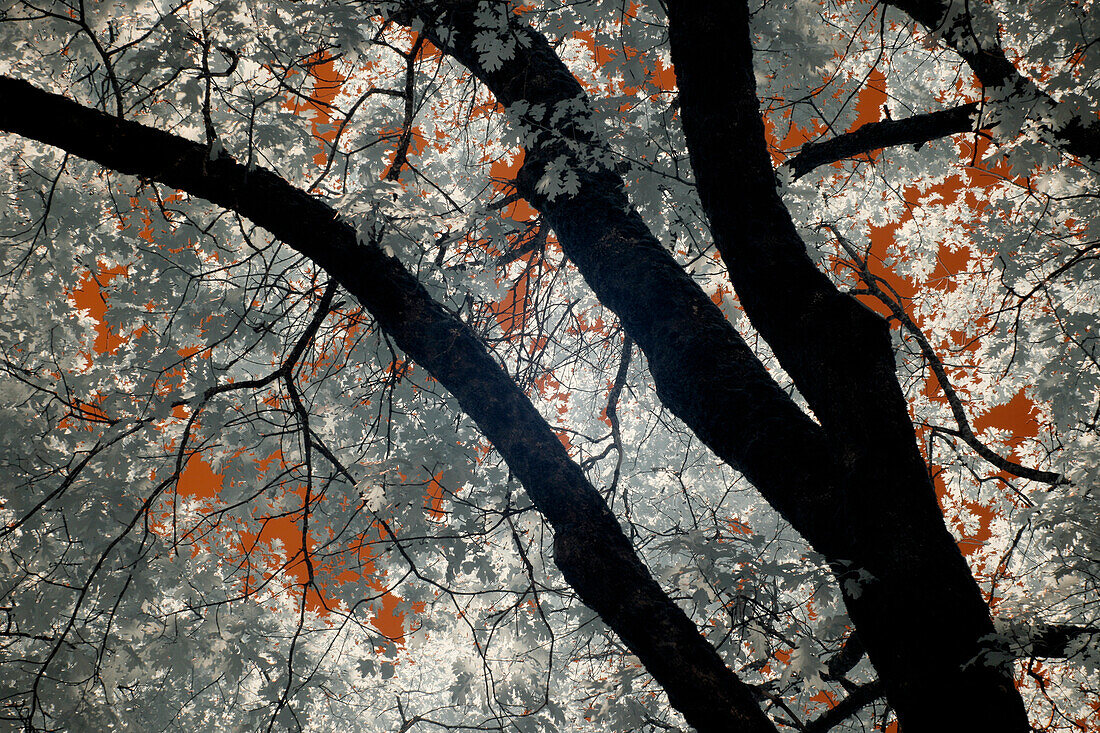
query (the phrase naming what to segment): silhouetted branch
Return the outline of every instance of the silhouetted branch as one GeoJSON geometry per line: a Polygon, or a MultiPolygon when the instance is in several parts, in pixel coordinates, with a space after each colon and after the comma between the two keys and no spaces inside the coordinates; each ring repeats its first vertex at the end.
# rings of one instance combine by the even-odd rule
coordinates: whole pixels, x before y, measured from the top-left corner
{"type": "Polygon", "coordinates": [[[885,687],[879,679],[853,689],[847,696],[817,718],[807,723],[804,728],[804,733],[824,733],[830,730],[844,720],[881,697],[885,694],[885,687]]]}
{"type": "Polygon", "coordinates": [[[861,257],[856,248],[831,225],[821,225],[825,229],[830,230],[841,246],[852,259],[858,274],[868,293],[880,301],[900,324],[913,337],[944,393],[957,424],[957,429],[935,428],[960,438],[982,458],[997,468],[1018,477],[1054,485],[1067,483],[1066,479],[1059,473],[1026,467],[1002,456],[985,445],[974,433],[960,397],[954,388],[941,359],[936,353],[924,332],[908,314],[896,298],[885,292],[880,285],[881,280],[871,272],[865,258],[861,257]]]}
{"type": "Polygon", "coordinates": [[[1034,626],[1013,627],[1009,634],[1019,643],[1015,653],[1019,658],[1036,657],[1058,659],[1071,657],[1084,645],[1100,638],[1100,626],[1089,626],[1069,624],[1052,624],[1040,623],[1034,626]]]}
{"type": "Polygon", "coordinates": [[[856,632],[852,630],[841,649],[828,660],[826,664],[829,677],[834,679],[843,677],[851,671],[859,662],[865,654],[865,649],[856,632]]]}
{"type": "Polygon", "coordinates": [[[786,162],[796,179],[823,165],[854,157],[887,147],[910,144],[918,148],[927,142],[955,134],[973,131],[978,104],[972,103],[940,111],[915,115],[911,117],[895,120],[890,119],[866,124],[855,130],[830,139],[804,144],[798,154],[786,162]]]}
{"type": "MultiPolygon", "coordinates": [[[[242,165],[225,154],[214,158],[206,146],[133,122],[121,120],[21,81],[0,76],[0,129],[58,147],[122,173],[150,179],[235,211],[254,222],[325,270],[366,307],[393,341],[452,393],[505,460],[537,508],[554,528],[554,560],[583,602],[595,610],[639,658],[691,724],[703,731],[741,730],[750,733],[775,733],[775,727],[756,703],[748,687],[737,678],[691,620],[658,585],[633,548],[610,509],[525,394],[505,372],[468,325],[431,298],[420,282],[376,241],[366,241],[330,207],[263,167],[242,165]]],[[[157,493],[152,495],[134,521],[146,511],[157,493]]]]}
{"type": "Polygon", "coordinates": [[[1008,57],[995,34],[978,29],[997,28],[993,10],[980,3],[962,3],[949,0],[883,0],[883,4],[898,8],[925,27],[926,31],[935,36],[958,54],[970,68],[986,90],[994,90],[1002,98],[1011,98],[1015,104],[1030,105],[1048,142],[1095,165],[1100,161],[1100,121],[1096,120],[1095,111],[1066,109],[1032,80],[1020,72],[1008,57]],[[971,16],[975,12],[991,14],[976,19],[971,16]]]}

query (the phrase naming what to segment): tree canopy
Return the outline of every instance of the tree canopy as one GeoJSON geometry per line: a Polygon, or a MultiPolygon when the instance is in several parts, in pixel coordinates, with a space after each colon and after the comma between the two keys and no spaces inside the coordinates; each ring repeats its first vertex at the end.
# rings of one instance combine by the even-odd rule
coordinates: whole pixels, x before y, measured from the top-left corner
{"type": "Polygon", "coordinates": [[[305,0],[7,0],[0,8],[0,242],[0,720],[14,730],[602,731],[1095,730],[1100,727],[1100,192],[1100,27],[1090,2],[585,1],[556,3],[305,0]]]}

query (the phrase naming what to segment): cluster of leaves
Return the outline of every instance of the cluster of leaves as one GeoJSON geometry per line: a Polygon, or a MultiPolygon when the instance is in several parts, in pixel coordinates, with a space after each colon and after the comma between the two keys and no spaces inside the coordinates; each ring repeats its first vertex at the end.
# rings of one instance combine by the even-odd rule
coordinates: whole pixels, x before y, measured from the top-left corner
{"type": "MultiPolygon", "coordinates": [[[[0,718],[34,729],[111,730],[413,730],[416,726],[492,730],[670,730],[684,723],[621,642],[573,594],[552,561],[550,532],[511,474],[452,398],[311,262],[233,212],[14,136],[4,136],[0,237],[0,552],[0,718]]],[[[398,257],[440,303],[470,326],[527,393],[616,513],[645,564],[778,719],[809,721],[876,676],[868,661],[835,670],[852,626],[826,566],[756,493],[661,405],[642,357],[562,253],[551,230],[512,185],[526,146],[582,127],[600,146],[564,139],[562,156],[544,171],[537,190],[550,199],[578,192],[578,170],[610,164],[624,176],[635,209],[796,398],[795,390],[742,313],[709,236],[685,146],[661,3],[484,3],[474,48],[490,72],[509,63],[526,39],[511,32],[515,16],[548,38],[590,96],[553,109],[500,105],[466,70],[390,16],[400,10],[332,0],[162,3],[18,0],[0,11],[0,71],[84,103],[209,145],[210,153],[268,169],[330,203],[369,242],[398,257]]],[[[1033,620],[1095,628],[1100,607],[1100,344],[1096,172],[1040,138],[970,135],[876,153],[790,181],[783,163],[798,145],[880,120],[973,100],[980,93],[955,56],[897,12],[871,4],[797,1],[755,8],[757,82],[787,203],[822,269],[893,321],[898,370],[947,518],[1008,637],[1033,620]],[[988,462],[965,437],[1018,465],[1056,472],[1068,482],[1031,480],[988,462]],[[960,424],[948,392],[964,404],[970,425],[960,424]]],[[[1086,12],[1047,5],[998,14],[1051,93],[1095,106],[1097,64],[1086,12]],[[1068,31],[1042,19],[1075,11],[1085,19],[1068,31]]],[[[1099,651],[1095,634],[1052,662],[1023,656],[1016,666],[1036,726],[1067,731],[1097,724],[1099,651]]],[[[879,700],[838,723],[853,730],[889,725],[889,709],[879,700]]]]}

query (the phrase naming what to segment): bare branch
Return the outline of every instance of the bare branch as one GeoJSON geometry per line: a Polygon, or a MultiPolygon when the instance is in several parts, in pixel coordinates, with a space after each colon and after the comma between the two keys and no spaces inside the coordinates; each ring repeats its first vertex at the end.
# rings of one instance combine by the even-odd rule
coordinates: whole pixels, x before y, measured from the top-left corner
{"type": "Polygon", "coordinates": [[[1040,122],[1049,142],[1096,165],[1100,162],[1100,124],[1092,111],[1082,111],[1068,114],[1064,109],[1054,114],[1061,105],[1032,80],[1021,73],[1007,56],[994,34],[976,31],[980,27],[997,28],[996,18],[982,18],[982,23],[974,22],[971,13],[994,13],[992,9],[980,3],[955,2],[951,0],[883,0],[883,4],[897,8],[918,22],[958,54],[970,68],[986,90],[999,90],[1000,95],[1010,94],[1017,103],[1031,103],[1037,116],[1049,120],[1069,117],[1068,122],[1040,122]]]}
{"type": "Polygon", "coordinates": [[[958,426],[957,430],[937,428],[960,438],[985,460],[999,469],[1018,477],[1054,485],[1064,484],[1068,482],[1061,474],[1023,466],[996,453],[978,439],[971,426],[960,397],[954,388],[943,364],[920,327],[911,318],[900,303],[879,287],[880,279],[871,272],[865,258],[861,257],[856,248],[831,225],[821,225],[831,232],[855,264],[859,276],[869,293],[886,306],[894,317],[913,337],[934,374],[947,401],[958,426]]]}
{"type": "Polygon", "coordinates": [[[805,733],[825,733],[856,713],[861,709],[885,695],[885,687],[879,679],[851,690],[847,696],[823,714],[806,724],[804,729],[805,733]]]}
{"type": "Polygon", "coordinates": [[[866,124],[853,131],[822,141],[808,143],[802,147],[798,154],[785,163],[796,179],[801,177],[820,166],[865,154],[882,148],[910,144],[920,148],[923,144],[946,136],[973,131],[977,105],[972,103],[952,108],[896,120],[886,120],[866,124]]]}

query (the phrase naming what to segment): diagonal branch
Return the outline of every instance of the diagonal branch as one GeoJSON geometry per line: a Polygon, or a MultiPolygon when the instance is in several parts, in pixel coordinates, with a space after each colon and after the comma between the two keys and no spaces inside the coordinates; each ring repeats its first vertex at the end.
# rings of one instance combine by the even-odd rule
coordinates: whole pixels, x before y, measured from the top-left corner
{"type": "Polygon", "coordinates": [[[785,163],[796,180],[820,166],[859,156],[882,148],[910,144],[918,148],[928,142],[951,135],[973,131],[978,108],[977,104],[971,103],[940,111],[915,115],[904,119],[880,121],[866,124],[851,132],[842,134],[827,140],[809,143],[801,147],[799,153],[785,163]]]}
{"type": "Polygon", "coordinates": [[[844,677],[860,662],[866,651],[856,632],[852,630],[839,651],[829,658],[826,664],[828,676],[834,679],[844,677]]]}
{"type": "Polygon", "coordinates": [[[880,279],[871,272],[865,258],[861,257],[849,241],[829,224],[822,227],[830,230],[841,246],[852,259],[858,274],[868,293],[881,302],[901,325],[913,337],[936,379],[947,400],[957,425],[956,430],[938,429],[959,437],[980,456],[998,469],[1022,478],[1054,485],[1067,483],[1066,479],[1059,473],[1026,467],[1000,455],[981,442],[972,429],[962,401],[952,383],[941,360],[922,330],[894,297],[887,294],[879,285],[880,279]]]}
{"type": "Polygon", "coordinates": [[[477,0],[454,0],[445,3],[405,2],[390,18],[406,25],[416,24],[432,43],[455,58],[488,87],[502,106],[521,111],[513,121],[528,134],[524,162],[516,181],[518,192],[540,210],[569,257],[603,305],[617,314],[624,329],[644,353],[661,401],[722,459],[745,474],[772,505],[820,552],[843,556],[833,528],[841,510],[833,451],[820,429],[776,383],[725,316],[649,230],[628,199],[623,180],[610,164],[595,130],[585,92],[542,34],[508,16],[507,32],[514,43],[514,57],[490,69],[481,62],[477,0]],[[566,167],[575,177],[575,192],[551,194],[547,187],[553,171],[566,167]]]}
{"type": "Polygon", "coordinates": [[[1010,626],[1008,633],[1015,643],[1013,647],[1014,653],[1018,658],[1029,658],[1033,657],[1067,659],[1079,654],[1089,645],[1100,640],[1100,626],[1086,626],[1071,624],[1053,624],[1040,622],[1033,625],[1010,626]]]}
{"type": "Polygon", "coordinates": [[[848,695],[834,706],[816,718],[808,722],[804,728],[804,733],[826,733],[863,708],[883,696],[885,687],[879,679],[850,690],[848,695]]]}
{"type": "Polygon", "coordinates": [[[938,722],[928,699],[966,711],[956,722],[977,729],[1027,731],[1026,712],[1008,671],[970,662],[983,655],[994,634],[989,612],[966,562],[946,528],[896,374],[895,357],[887,321],[849,294],[842,293],[814,263],[777,189],[756,90],[749,8],[745,0],[667,0],[671,54],[680,93],[680,112],[697,187],[714,238],[746,314],[771,347],[821,423],[841,463],[845,490],[841,502],[842,514],[833,532],[851,538],[851,550],[833,565],[842,578],[845,603],[904,730],[933,730],[938,722]]]}
{"type": "Polygon", "coordinates": [[[994,11],[984,3],[955,0],[882,0],[883,4],[897,8],[915,20],[959,55],[974,73],[985,90],[995,92],[1000,102],[1011,100],[1013,104],[1029,105],[1031,115],[1037,117],[1048,140],[1069,153],[1090,161],[1094,167],[1100,163],[1100,123],[1094,112],[1067,110],[1029,78],[1023,75],[1009,59],[996,36],[982,29],[999,27],[996,17],[975,17],[976,14],[993,16],[994,11]]]}
{"type": "Polygon", "coordinates": [[[449,390],[503,457],[536,506],[554,528],[555,561],[582,600],[600,614],[666,690],[671,703],[699,730],[775,731],[748,689],[730,670],[682,610],[662,590],[639,559],[598,491],[591,485],[534,406],[487,351],[474,332],[434,300],[404,266],[374,243],[362,243],[353,227],[339,220],[334,210],[265,169],[244,166],[224,155],[212,161],[205,146],[88,108],[20,81],[0,76],[0,129],[52,145],[120,172],[149,179],[238,212],[312,260],[361,301],[392,340],[449,390]]]}
{"type": "Polygon", "coordinates": [[[844,583],[847,607],[885,684],[891,703],[915,730],[934,723],[927,699],[952,699],[979,722],[1022,731],[1027,725],[1022,703],[1005,671],[968,663],[983,654],[994,632],[987,608],[963,557],[945,527],[897,378],[886,321],[853,298],[840,293],[813,264],[776,191],[754,87],[747,10],[741,2],[669,2],[671,45],[680,88],[681,110],[699,192],[742,304],[822,423],[811,423],[775,384],[721,313],[659,244],[630,205],[623,182],[608,161],[614,159],[600,143],[584,91],[541,34],[521,24],[502,2],[500,40],[513,54],[505,63],[483,63],[484,27],[475,0],[432,2],[387,3],[393,20],[416,27],[473,73],[510,112],[528,142],[516,189],[544,213],[564,249],[603,304],[613,310],[647,357],[661,401],[725,461],[744,472],[769,502],[831,562],[844,583]],[[751,247],[726,246],[749,237],[751,247]]]}

